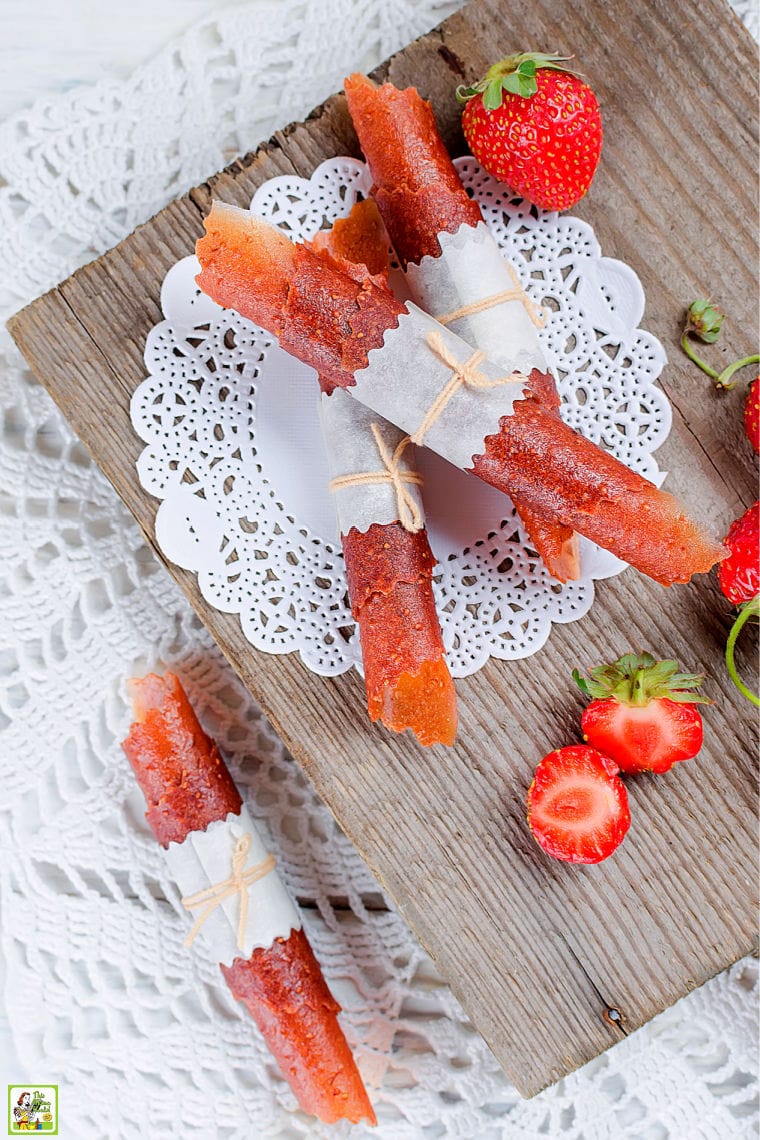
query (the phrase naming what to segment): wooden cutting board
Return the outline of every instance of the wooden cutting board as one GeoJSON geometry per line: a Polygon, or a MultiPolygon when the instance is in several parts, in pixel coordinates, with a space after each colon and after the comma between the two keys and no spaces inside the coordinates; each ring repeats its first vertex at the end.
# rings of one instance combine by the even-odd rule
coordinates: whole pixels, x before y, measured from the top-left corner
{"type": "MultiPolygon", "coordinates": [[[[667,591],[631,570],[598,586],[595,607],[582,621],[554,628],[549,642],[535,657],[512,664],[495,662],[459,684],[461,728],[457,747],[430,751],[365,723],[361,680],[353,674],[327,680],[311,675],[296,657],[263,656],[245,641],[236,618],[208,608],[189,572],[167,565],[231,662],[432,956],[519,1091],[530,1096],[579,1066],[751,949],[755,925],[755,785],[752,709],[727,682],[721,652],[732,617],[712,575],[667,591]],[[535,763],[550,748],[577,740],[581,702],[569,677],[574,664],[585,668],[631,648],[646,648],[707,672],[715,706],[708,710],[705,745],[698,762],[680,765],[667,776],[629,782],[634,830],[614,858],[596,868],[575,868],[546,859],[528,835],[523,802],[535,763]]],[[[714,362],[755,351],[757,314],[755,48],[748,34],[721,0],[648,1],[536,0],[529,5],[477,0],[377,70],[398,85],[416,84],[432,102],[453,153],[463,149],[453,88],[507,52],[529,47],[573,50],[600,97],[607,132],[601,166],[589,195],[574,212],[592,224],[605,254],[628,262],[642,278],[648,302],[643,325],[661,339],[670,357],[661,382],[675,410],[672,434],[657,456],[672,489],[719,534],[754,496],[754,462],[741,427],[742,392],[718,394],[676,346],[685,303],[710,293],[729,311],[722,346],[707,350],[714,362]]],[[[134,466],[143,445],[129,426],[128,400],[143,376],[145,334],[161,318],[158,289],[169,266],[192,251],[212,197],[247,206],[256,187],[277,173],[307,175],[328,156],[358,153],[343,98],[337,97],[171,205],[111,251],[23,310],[9,325],[26,358],[134,514],[159,559],[153,528],[157,502],[139,487],[134,466]]]]}

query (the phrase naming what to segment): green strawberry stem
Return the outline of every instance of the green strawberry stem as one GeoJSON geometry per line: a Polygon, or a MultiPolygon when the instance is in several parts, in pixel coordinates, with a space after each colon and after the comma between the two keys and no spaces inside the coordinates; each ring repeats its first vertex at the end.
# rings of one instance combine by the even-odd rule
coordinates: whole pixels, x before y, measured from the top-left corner
{"type": "Polygon", "coordinates": [[[754,705],[760,709],[760,698],[745,685],[739,676],[736,668],[734,655],[736,642],[739,634],[750,617],[760,617],[760,594],[740,607],[739,613],[730,631],[726,645],[725,654],[726,665],[730,677],[735,687],[754,705]]]}
{"type": "Polygon", "coordinates": [[[760,363],[760,355],[754,354],[737,361],[730,365],[720,373],[717,379],[716,386],[723,390],[729,390],[734,388],[737,382],[727,383],[735,372],[748,365],[760,363]]]}
{"type": "Polygon", "coordinates": [[[752,355],[733,362],[719,373],[698,356],[692,346],[692,339],[698,339],[708,344],[712,344],[718,339],[725,315],[713,305],[709,299],[700,299],[692,302],[687,311],[687,319],[681,337],[681,346],[686,355],[704,372],[716,382],[716,387],[721,390],[731,390],[737,381],[729,382],[732,376],[743,367],[760,362],[760,356],[752,355]]]}
{"type": "Polygon", "coordinates": [[[700,369],[717,382],[720,380],[720,374],[700,358],[693,350],[689,337],[689,332],[688,327],[682,332],[681,345],[686,354],[700,369]]]}
{"type": "Polygon", "coordinates": [[[756,354],[751,355],[736,361],[729,365],[720,373],[705,362],[694,352],[689,336],[689,330],[685,329],[681,338],[681,346],[688,357],[706,374],[716,381],[716,387],[722,390],[730,390],[734,388],[737,381],[729,382],[732,376],[743,367],[760,362],[760,356],[756,354]]]}

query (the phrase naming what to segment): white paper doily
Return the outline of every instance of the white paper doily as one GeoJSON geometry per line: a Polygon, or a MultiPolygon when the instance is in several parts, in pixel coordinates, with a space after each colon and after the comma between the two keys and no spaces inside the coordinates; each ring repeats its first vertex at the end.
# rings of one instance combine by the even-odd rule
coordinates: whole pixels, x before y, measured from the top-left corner
{"type": "MultiPolygon", "coordinates": [[[[161,501],[156,520],[157,539],[169,559],[196,573],[205,600],[218,609],[239,614],[243,632],[255,647],[271,653],[297,652],[314,673],[337,674],[360,662],[360,650],[350,610],[325,454],[317,414],[318,386],[315,372],[286,354],[256,325],[207,299],[196,287],[197,260],[188,256],[168,271],[160,298],[165,319],[150,332],[144,354],[149,375],[132,397],[132,421],[146,445],[137,465],[142,486],[161,501]]],[[[644,294],[635,272],[619,261],[602,257],[591,227],[576,218],[537,211],[513,197],[469,158],[457,164],[505,255],[517,266],[523,286],[550,314],[540,339],[559,380],[565,420],[655,482],[662,480],[652,453],[666,438],[671,422],[670,405],[656,382],[666,358],[659,341],[638,327],[644,311],[644,294]]],[[[505,496],[426,451],[419,452],[429,535],[438,563],[434,585],[449,664],[454,676],[470,675],[492,658],[513,659],[529,656],[545,643],[553,623],[582,618],[593,602],[593,581],[621,571],[624,563],[582,539],[582,580],[559,586],[544,570],[505,496]]],[[[310,179],[282,175],[261,185],[250,209],[286,230],[294,240],[308,240],[369,192],[370,178],[364,163],[338,157],[320,165],[310,179]]]]}

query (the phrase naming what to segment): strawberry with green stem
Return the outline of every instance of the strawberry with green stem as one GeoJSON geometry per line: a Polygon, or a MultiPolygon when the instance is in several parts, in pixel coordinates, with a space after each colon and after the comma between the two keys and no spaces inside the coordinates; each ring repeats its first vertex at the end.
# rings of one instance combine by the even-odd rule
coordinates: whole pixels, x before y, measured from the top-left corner
{"type": "Polygon", "coordinates": [[[474,156],[487,171],[529,201],[546,210],[564,210],[575,204],[588,190],[599,160],[602,143],[602,124],[598,102],[591,88],[563,66],[570,57],[534,52],[514,54],[493,65],[481,81],[470,87],[459,86],[456,97],[465,104],[462,116],[463,133],[474,156]]]}
{"type": "Polygon", "coordinates": [[[718,340],[725,315],[706,298],[693,301],[687,311],[687,319],[681,337],[681,346],[688,357],[704,372],[713,379],[720,390],[731,390],[737,382],[731,380],[735,373],[745,366],[760,362],[760,357],[757,353],[735,361],[719,373],[698,356],[692,346],[692,340],[697,339],[706,344],[713,344],[718,340]]]}
{"type": "Polygon", "coordinates": [[[713,703],[698,692],[704,675],[683,673],[675,660],[658,661],[649,653],[628,653],[611,664],[593,668],[587,680],[575,668],[573,676],[581,691],[593,698],[582,714],[581,725],[585,741],[609,757],[626,773],[652,772],[665,773],[675,763],[693,758],[701,748],[703,736],[702,717],[694,705],[713,703]]]}
{"type": "Polygon", "coordinates": [[[735,650],[737,639],[745,624],[751,620],[760,618],[760,501],[756,501],[744,514],[731,525],[725,540],[730,555],[719,565],[718,579],[721,590],[730,602],[739,607],[737,616],[728,636],[725,652],[726,667],[733,684],[755,707],[760,707],[760,698],[746,686],[739,676],[735,661],[735,650]]]}

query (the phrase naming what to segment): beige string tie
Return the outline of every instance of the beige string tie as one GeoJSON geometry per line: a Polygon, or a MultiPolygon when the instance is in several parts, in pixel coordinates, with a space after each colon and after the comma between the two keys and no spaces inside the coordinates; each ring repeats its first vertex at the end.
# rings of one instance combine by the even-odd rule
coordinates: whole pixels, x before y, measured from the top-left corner
{"type": "Polygon", "coordinates": [[[410,436],[403,437],[391,454],[377,424],[373,423],[371,428],[384,470],[375,472],[367,472],[345,475],[334,478],[329,485],[331,492],[354,486],[390,484],[395,494],[400,523],[408,532],[415,533],[423,528],[424,518],[418,502],[408,489],[409,485],[421,486],[424,480],[418,472],[401,468],[401,458],[410,441],[410,436]]]}
{"type": "Polygon", "coordinates": [[[505,262],[505,266],[513,283],[513,288],[493,294],[435,318],[440,324],[447,325],[458,319],[487,310],[505,302],[516,300],[521,301],[533,325],[540,329],[545,326],[547,318],[546,311],[529,297],[521,285],[519,278],[514,268],[509,262],[505,262]]]}
{"type": "Polygon", "coordinates": [[[459,361],[447,347],[440,333],[432,329],[426,336],[426,342],[435,355],[452,370],[452,375],[427,412],[422,422],[410,438],[415,444],[422,444],[424,437],[438,419],[448,403],[461,386],[477,390],[492,389],[510,383],[525,383],[525,376],[515,373],[491,380],[478,368],[485,358],[485,354],[480,350],[476,350],[466,362],[459,361]]]}
{"type": "Polygon", "coordinates": [[[181,902],[186,909],[192,910],[203,907],[183,944],[189,948],[203,925],[218,906],[239,893],[240,899],[240,910],[237,940],[238,949],[243,950],[249,905],[249,887],[273,871],[276,863],[274,856],[270,853],[259,863],[249,868],[245,867],[252,841],[251,834],[245,834],[238,839],[232,855],[231,875],[221,882],[182,898],[181,902]]]}

